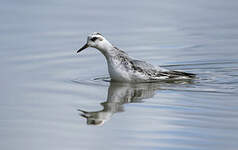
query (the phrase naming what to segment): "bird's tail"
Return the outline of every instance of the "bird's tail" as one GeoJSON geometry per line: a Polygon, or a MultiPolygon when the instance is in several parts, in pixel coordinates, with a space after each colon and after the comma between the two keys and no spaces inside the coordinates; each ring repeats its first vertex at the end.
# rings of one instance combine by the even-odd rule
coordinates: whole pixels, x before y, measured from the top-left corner
{"type": "Polygon", "coordinates": [[[170,75],[171,74],[175,76],[185,76],[186,77],[193,78],[197,75],[196,74],[184,72],[178,71],[170,71],[170,75]]]}

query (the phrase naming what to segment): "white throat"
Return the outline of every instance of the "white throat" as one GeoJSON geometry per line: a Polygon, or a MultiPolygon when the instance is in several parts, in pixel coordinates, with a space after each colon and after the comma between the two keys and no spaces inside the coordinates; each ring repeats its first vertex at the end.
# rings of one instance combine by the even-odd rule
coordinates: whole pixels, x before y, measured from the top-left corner
{"type": "Polygon", "coordinates": [[[107,59],[111,56],[115,55],[115,52],[114,47],[110,42],[105,39],[104,38],[102,42],[99,43],[101,44],[96,45],[95,48],[97,48],[106,58],[107,59]]]}

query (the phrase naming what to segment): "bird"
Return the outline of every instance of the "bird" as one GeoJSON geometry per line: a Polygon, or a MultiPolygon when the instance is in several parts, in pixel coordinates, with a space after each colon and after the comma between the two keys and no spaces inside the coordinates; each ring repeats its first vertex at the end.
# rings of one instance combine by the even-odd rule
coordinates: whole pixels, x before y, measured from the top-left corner
{"type": "Polygon", "coordinates": [[[107,62],[108,67],[108,71],[112,82],[119,82],[136,83],[151,82],[155,82],[167,80],[181,80],[193,79],[196,75],[192,73],[188,73],[179,71],[170,70],[158,66],[154,66],[151,64],[141,60],[134,59],[127,54],[127,53],[120,49],[112,45],[101,33],[97,32],[93,32],[93,33],[88,35],[86,44],[84,46],[77,50],[77,54],[78,53],[89,47],[95,48],[101,52],[105,57],[107,62]]]}

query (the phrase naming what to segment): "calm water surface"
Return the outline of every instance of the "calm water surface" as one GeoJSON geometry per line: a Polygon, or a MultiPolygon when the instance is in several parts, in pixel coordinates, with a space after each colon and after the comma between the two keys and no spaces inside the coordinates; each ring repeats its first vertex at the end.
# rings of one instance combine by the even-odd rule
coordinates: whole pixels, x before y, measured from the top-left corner
{"type": "Polygon", "coordinates": [[[234,0],[228,1],[223,0],[209,1],[170,0],[144,1],[80,1],[67,0],[57,1],[53,0],[31,1],[2,1],[0,7],[1,14],[0,35],[0,76],[0,150],[7,150],[67,150],[143,150],[236,150],[238,146],[238,48],[238,2],[234,0]],[[77,55],[75,51],[85,43],[87,34],[95,31],[100,32],[116,46],[124,50],[133,57],[147,61],[155,65],[161,65],[170,69],[180,70],[197,74],[197,78],[193,82],[141,84],[124,84],[105,82],[104,78],[108,77],[106,61],[100,53],[94,49],[90,48],[77,55]]]}

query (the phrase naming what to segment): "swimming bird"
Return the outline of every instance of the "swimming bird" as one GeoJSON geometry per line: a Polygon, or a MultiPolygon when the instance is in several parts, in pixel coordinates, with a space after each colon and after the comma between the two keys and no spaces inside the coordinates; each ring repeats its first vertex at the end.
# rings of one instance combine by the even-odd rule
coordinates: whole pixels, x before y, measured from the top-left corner
{"type": "Polygon", "coordinates": [[[89,35],[88,34],[87,42],[84,46],[77,51],[77,53],[81,52],[83,50],[89,47],[92,47],[98,49],[105,57],[107,61],[108,69],[109,74],[112,81],[123,82],[130,82],[134,83],[141,82],[154,82],[164,80],[174,80],[187,79],[191,79],[195,77],[195,74],[177,71],[174,71],[170,70],[160,67],[156,67],[144,61],[138,60],[132,58],[126,53],[118,48],[114,46],[101,34],[97,32],[95,32],[89,35]]]}

